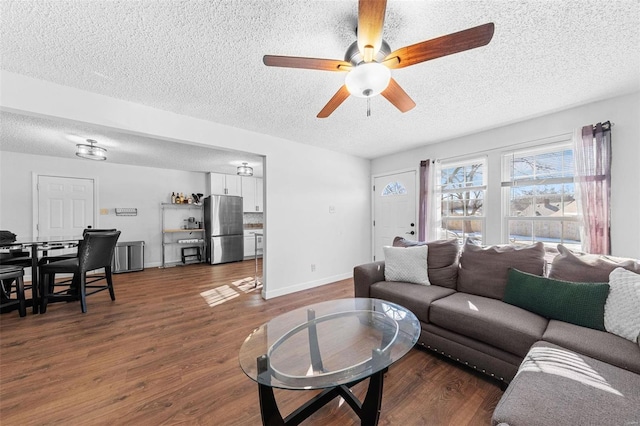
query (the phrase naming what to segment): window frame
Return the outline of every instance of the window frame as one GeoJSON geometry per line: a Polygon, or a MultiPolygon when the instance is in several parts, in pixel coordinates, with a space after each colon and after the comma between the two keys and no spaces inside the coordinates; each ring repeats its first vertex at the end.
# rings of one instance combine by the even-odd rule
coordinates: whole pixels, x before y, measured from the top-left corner
{"type": "Polygon", "coordinates": [[[511,175],[510,160],[517,156],[537,155],[556,152],[573,151],[572,141],[570,137],[566,137],[551,143],[540,145],[534,145],[502,152],[501,156],[502,176],[501,174],[502,207],[502,242],[510,244],[531,244],[542,240],[547,250],[555,250],[558,243],[581,250],[581,237],[578,245],[572,240],[565,239],[564,223],[575,223],[576,227],[580,227],[580,219],[577,214],[568,216],[564,210],[562,216],[513,216],[511,210],[511,189],[518,186],[525,187],[532,187],[546,185],[559,185],[574,184],[574,167],[570,169],[572,175],[566,175],[567,169],[563,167],[562,171],[563,177],[538,178],[532,177],[520,179],[514,179],[511,175]],[[535,238],[535,222],[561,222],[561,232],[558,241],[547,241],[535,238]],[[510,237],[510,221],[525,221],[530,222],[534,230],[531,236],[531,240],[523,241],[513,241],[510,237]]]}
{"type": "MultiPolygon", "coordinates": [[[[454,232],[442,226],[449,221],[479,221],[481,225],[480,237],[480,243],[485,245],[487,228],[486,216],[488,189],[488,179],[489,173],[488,166],[489,162],[487,156],[485,155],[458,159],[438,161],[434,182],[435,186],[436,203],[435,208],[437,216],[437,220],[436,229],[438,238],[448,239],[452,237],[449,233],[454,232]],[[465,192],[482,191],[482,215],[476,215],[452,216],[444,215],[443,200],[443,195],[448,194],[459,193],[463,191],[465,192]],[[456,188],[443,189],[442,182],[442,173],[444,170],[475,165],[476,164],[482,164],[482,185],[472,185],[456,188]]],[[[460,244],[464,244],[465,240],[469,237],[463,229],[462,235],[455,234],[460,244]]]]}

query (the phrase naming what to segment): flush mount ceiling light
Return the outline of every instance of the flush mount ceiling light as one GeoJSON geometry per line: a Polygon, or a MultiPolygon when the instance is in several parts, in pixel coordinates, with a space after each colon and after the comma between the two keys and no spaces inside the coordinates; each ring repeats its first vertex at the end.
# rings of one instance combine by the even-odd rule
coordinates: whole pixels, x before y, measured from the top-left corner
{"type": "Polygon", "coordinates": [[[87,159],[102,161],[106,160],[106,149],[98,146],[96,141],[91,139],[87,139],[88,144],[77,144],[76,147],[77,147],[76,156],[87,159]]]}
{"type": "Polygon", "coordinates": [[[253,176],[253,168],[248,166],[248,163],[244,162],[243,161],[243,165],[237,167],[237,175],[244,176],[253,176]]]}

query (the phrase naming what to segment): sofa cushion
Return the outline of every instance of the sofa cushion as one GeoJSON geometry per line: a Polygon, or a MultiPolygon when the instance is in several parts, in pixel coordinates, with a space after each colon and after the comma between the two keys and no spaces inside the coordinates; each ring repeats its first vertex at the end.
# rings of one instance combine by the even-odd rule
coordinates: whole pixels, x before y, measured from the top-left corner
{"type": "Polygon", "coordinates": [[[561,244],[557,246],[559,253],[552,261],[549,277],[551,278],[570,281],[589,282],[608,282],[610,273],[619,266],[636,273],[640,273],[640,261],[632,259],[626,259],[615,257],[601,255],[585,254],[575,254],[561,244]]]}
{"type": "Polygon", "coordinates": [[[543,335],[542,340],[562,346],[568,349],[634,372],[640,375],[640,347],[636,344],[623,338],[607,332],[595,330],[556,320],[550,320],[546,330],[543,335]]]}
{"type": "Polygon", "coordinates": [[[631,341],[640,343],[638,338],[640,334],[640,275],[627,270],[623,268],[616,268],[610,275],[609,286],[610,284],[610,291],[606,302],[604,316],[604,325],[606,330],[619,336],[631,341]]]}
{"type": "Polygon", "coordinates": [[[431,284],[455,289],[458,275],[458,257],[459,247],[456,239],[443,240],[439,240],[428,242],[421,242],[409,240],[399,237],[394,237],[393,246],[398,247],[410,247],[420,245],[428,245],[428,255],[427,259],[429,280],[431,284]]]}
{"type": "Polygon", "coordinates": [[[427,267],[427,260],[428,246],[420,246],[404,248],[400,247],[391,247],[385,246],[383,248],[385,259],[385,280],[390,281],[400,281],[424,285],[430,285],[427,267]]]}
{"type": "Polygon", "coordinates": [[[429,310],[429,322],[451,331],[487,343],[505,351],[523,357],[534,342],[541,339],[547,325],[548,320],[543,317],[520,308],[495,299],[464,293],[457,293],[434,301],[429,310]]]}
{"type": "Polygon", "coordinates": [[[509,269],[508,280],[503,301],[530,311],[550,319],[555,319],[572,323],[578,325],[604,331],[604,315],[605,305],[609,292],[609,283],[578,283],[551,279],[521,272],[516,269],[509,269]]]}
{"type": "Polygon", "coordinates": [[[428,313],[430,304],[437,299],[447,296],[455,292],[454,290],[438,286],[424,286],[401,282],[395,282],[384,281],[372,284],[369,291],[369,297],[386,300],[400,305],[408,309],[415,314],[418,319],[423,322],[428,322],[428,313]]]}
{"type": "Polygon", "coordinates": [[[543,275],[545,264],[544,257],[545,253],[543,243],[538,243],[527,246],[516,246],[512,245],[481,247],[466,242],[460,257],[460,267],[457,284],[457,290],[463,292],[502,300],[507,282],[508,271],[510,267],[525,272],[537,275],[543,275]]]}
{"type": "Polygon", "coordinates": [[[521,365],[517,374],[503,395],[493,413],[492,424],[525,425],[627,425],[636,424],[640,418],[640,375],[634,374],[616,367],[546,342],[539,342],[534,345],[521,365]]]}

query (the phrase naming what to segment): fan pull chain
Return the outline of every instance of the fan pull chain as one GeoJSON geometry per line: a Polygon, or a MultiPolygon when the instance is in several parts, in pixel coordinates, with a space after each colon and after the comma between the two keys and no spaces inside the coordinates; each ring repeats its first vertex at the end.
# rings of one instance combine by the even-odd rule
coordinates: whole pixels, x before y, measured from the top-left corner
{"type": "Polygon", "coordinates": [[[366,89],[362,92],[365,97],[366,97],[367,101],[367,117],[370,117],[371,113],[370,108],[370,102],[372,91],[372,89],[366,89]]]}

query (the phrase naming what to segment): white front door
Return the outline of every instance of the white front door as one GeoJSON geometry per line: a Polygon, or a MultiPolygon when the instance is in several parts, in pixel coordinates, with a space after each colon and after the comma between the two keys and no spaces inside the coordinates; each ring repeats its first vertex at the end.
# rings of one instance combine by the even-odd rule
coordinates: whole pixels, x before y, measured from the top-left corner
{"type": "Polygon", "coordinates": [[[38,237],[46,237],[53,236],[60,237],[81,236],[85,228],[94,225],[94,179],[89,179],[38,175],[38,194],[38,237]]]}
{"type": "Polygon", "coordinates": [[[394,237],[399,236],[409,239],[416,239],[417,235],[416,208],[416,171],[410,171],[401,173],[376,177],[374,179],[374,260],[384,260],[383,247],[392,245],[394,237]]]}

